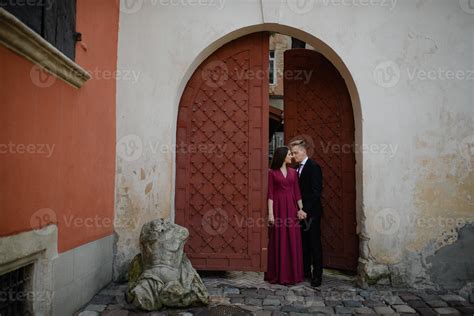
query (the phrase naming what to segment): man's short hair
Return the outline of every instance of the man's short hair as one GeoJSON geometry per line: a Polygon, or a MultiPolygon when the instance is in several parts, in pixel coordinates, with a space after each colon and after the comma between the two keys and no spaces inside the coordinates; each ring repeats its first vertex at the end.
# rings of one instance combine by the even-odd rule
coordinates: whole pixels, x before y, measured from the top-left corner
{"type": "Polygon", "coordinates": [[[300,139],[296,140],[295,140],[290,143],[290,147],[299,146],[305,149],[305,150],[307,149],[307,145],[305,141],[306,140],[300,139]]]}

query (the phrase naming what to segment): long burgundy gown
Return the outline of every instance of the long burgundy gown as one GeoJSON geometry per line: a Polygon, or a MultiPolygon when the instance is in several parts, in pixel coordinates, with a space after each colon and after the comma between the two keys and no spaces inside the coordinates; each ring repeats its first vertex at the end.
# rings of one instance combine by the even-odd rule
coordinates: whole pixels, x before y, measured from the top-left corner
{"type": "Polygon", "coordinates": [[[273,200],[273,210],[275,223],[269,227],[268,258],[268,266],[267,271],[264,276],[264,280],[270,283],[287,284],[294,284],[304,281],[303,260],[302,251],[301,228],[297,215],[297,201],[302,198],[298,182],[298,178],[296,170],[288,168],[287,177],[285,177],[280,169],[274,170],[270,169],[268,177],[268,199],[273,200]]]}

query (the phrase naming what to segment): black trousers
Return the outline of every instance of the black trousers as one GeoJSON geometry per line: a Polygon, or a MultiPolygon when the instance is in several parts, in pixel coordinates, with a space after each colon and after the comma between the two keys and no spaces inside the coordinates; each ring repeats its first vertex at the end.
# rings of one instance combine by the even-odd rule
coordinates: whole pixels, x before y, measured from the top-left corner
{"type": "Polygon", "coordinates": [[[302,237],[303,255],[304,271],[305,275],[311,275],[311,270],[313,278],[317,277],[321,278],[323,268],[322,257],[321,228],[321,216],[317,216],[315,217],[308,218],[305,220],[301,221],[302,237]]]}

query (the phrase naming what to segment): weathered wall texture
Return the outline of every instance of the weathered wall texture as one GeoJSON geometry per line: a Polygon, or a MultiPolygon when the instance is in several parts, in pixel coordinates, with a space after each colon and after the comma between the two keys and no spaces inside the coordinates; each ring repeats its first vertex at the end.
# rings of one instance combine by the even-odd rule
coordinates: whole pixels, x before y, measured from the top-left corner
{"type": "Polygon", "coordinates": [[[118,141],[116,197],[117,235],[115,270],[116,278],[122,277],[127,263],[138,250],[138,238],[141,224],[156,217],[174,217],[175,154],[173,150],[179,99],[188,79],[199,64],[217,48],[230,40],[252,32],[264,30],[280,32],[302,39],[329,58],[346,79],[353,100],[356,125],[357,192],[358,227],[361,237],[360,275],[368,282],[388,282],[418,286],[461,286],[473,277],[467,265],[459,265],[455,275],[460,281],[448,285],[445,277],[439,277],[442,262],[455,263],[463,254],[447,256],[448,251],[457,252],[472,244],[471,231],[466,225],[473,217],[473,96],[473,10],[466,1],[305,1],[245,1],[171,2],[138,0],[121,6],[118,70],[134,71],[140,74],[138,83],[119,81],[117,92],[117,133],[118,141]]]}

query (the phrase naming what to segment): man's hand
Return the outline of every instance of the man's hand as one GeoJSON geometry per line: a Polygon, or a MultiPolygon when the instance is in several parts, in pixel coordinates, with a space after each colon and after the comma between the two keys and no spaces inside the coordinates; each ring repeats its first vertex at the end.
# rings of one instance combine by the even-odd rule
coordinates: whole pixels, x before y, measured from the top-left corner
{"type": "Polygon", "coordinates": [[[306,219],[307,217],[307,213],[302,210],[299,210],[297,214],[298,219],[301,220],[306,219]]]}

